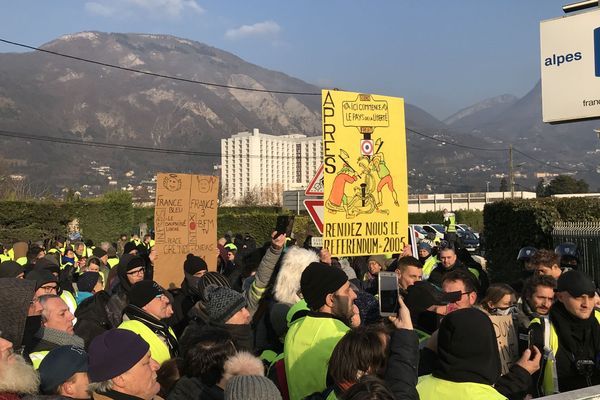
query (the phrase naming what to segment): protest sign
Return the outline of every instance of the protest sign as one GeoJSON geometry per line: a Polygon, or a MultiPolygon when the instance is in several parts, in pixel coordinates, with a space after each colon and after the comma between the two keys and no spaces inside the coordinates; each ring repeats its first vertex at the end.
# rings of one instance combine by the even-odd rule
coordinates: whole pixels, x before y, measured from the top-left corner
{"type": "Polygon", "coordinates": [[[399,98],[349,92],[323,90],[322,95],[324,183],[324,217],[323,246],[329,250],[333,256],[352,256],[391,253],[400,253],[408,242],[408,203],[404,100],[399,98]]]}
{"type": "Polygon", "coordinates": [[[187,254],[191,253],[204,259],[208,266],[209,270],[215,270],[217,258],[217,208],[218,178],[213,176],[206,176],[185,174],[159,173],[157,177],[157,184],[155,208],[155,246],[157,253],[154,269],[154,280],[166,288],[179,286],[183,279],[183,264],[186,259],[187,254]]]}
{"type": "Polygon", "coordinates": [[[508,315],[504,316],[496,316],[494,315],[489,317],[493,324],[496,335],[502,368],[502,375],[506,374],[514,362],[518,361],[519,355],[518,340],[512,316],[508,315]]]}

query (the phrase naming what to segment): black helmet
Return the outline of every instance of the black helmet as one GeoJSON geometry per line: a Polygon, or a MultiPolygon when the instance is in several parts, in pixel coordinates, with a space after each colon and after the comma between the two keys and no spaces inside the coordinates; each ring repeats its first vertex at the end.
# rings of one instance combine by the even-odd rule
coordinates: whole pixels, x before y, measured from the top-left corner
{"type": "Polygon", "coordinates": [[[576,244],[571,242],[566,242],[558,245],[553,251],[561,257],[561,264],[566,264],[571,266],[576,265],[579,261],[579,251],[576,244]]]}
{"type": "Polygon", "coordinates": [[[531,246],[527,246],[522,248],[521,248],[519,252],[517,257],[517,261],[521,261],[528,262],[533,255],[537,252],[536,248],[531,246]]]}

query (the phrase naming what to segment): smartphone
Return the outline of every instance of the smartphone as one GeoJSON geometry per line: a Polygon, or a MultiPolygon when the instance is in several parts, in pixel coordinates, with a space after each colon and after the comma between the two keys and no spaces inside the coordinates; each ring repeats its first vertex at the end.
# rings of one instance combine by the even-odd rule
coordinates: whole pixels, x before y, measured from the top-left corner
{"type": "Polygon", "coordinates": [[[294,221],[294,215],[281,215],[277,217],[276,228],[275,227],[276,232],[276,236],[279,236],[285,233],[287,237],[290,237],[292,233],[294,221]]]}
{"type": "Polygon", "coordinates": [[[399,300],[398,302],[399,292],[398,279],[395,272],[380,271],[378,275],[378,291],[380,315],[384,317],[397,315],[399,310],[399,300]]]}

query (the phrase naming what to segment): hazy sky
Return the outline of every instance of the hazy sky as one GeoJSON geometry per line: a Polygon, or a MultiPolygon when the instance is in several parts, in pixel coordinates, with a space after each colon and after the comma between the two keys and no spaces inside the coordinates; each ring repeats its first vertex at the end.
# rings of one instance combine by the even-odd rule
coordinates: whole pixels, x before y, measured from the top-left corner
{"type": "MultiPolygon", "coordinates": [[[[273,70],[278,70],[316,85],[402,97],[439,118],[444,118],[461,109],[486,98],[506,93],[522,96],[532,88],[539,78],[539,21],[563,15],[561,6],[572,1],[544,0],[395,0],[366,2],[330,0],[297,1],[287,0],[260,1],[196,0],[3,0],[0,15],[0,38],[38,46],[63,34],[89,30],[112,32],[165,33],[199,41],[231,52],[248,61],[273,70]]],[[[23,51],[12,46],[0,45],[0,52],[23,51]]]]}

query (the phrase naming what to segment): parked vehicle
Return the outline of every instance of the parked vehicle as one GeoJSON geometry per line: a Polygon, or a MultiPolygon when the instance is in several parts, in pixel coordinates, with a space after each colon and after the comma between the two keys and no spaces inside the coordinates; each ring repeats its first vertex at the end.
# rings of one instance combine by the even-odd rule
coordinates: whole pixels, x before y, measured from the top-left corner
{"type": "Polygon", "coordinates": [[[419,241],[425,238],[427,234],[427,231],[424,230],[422,226],[423,225],[412,224],[409,226],[413,227],[417,241],[419,241]]]}
{"type": "Polygon", "coordinates": [[[460,230],[470,232],[476,236],[478,239],[479,237],[479,233],[475,232],[471,227],[466,224],[458,224],[456,225],[457,229],[457,233],[460,230]]]}
{"type": "Polygon", "coordinates": [[[465,230],[457,230],[457,234],[463,247],[467,249],[469,252],[478,253],[480,245],[479,239],[477,238],[473,232],[465,230]]]}
{"type": "Polygon", "coordinates": [[[431,232],[435,233],[437,237],[443,240],[445,235],[445,228],[443,225],[439,224],[426,224],[422,225],[423,229],[427,232],[431,232]]]}

